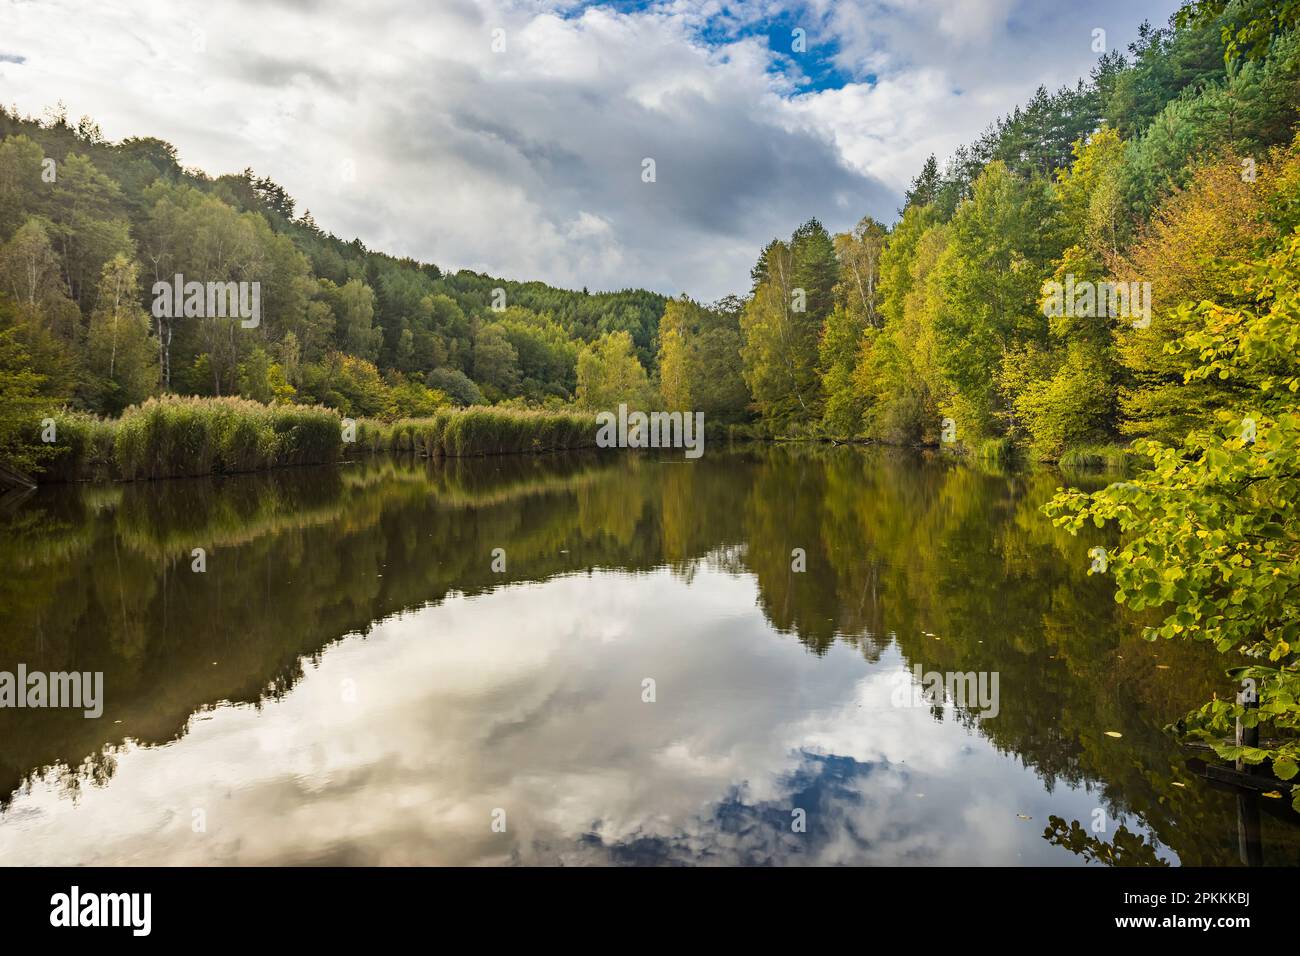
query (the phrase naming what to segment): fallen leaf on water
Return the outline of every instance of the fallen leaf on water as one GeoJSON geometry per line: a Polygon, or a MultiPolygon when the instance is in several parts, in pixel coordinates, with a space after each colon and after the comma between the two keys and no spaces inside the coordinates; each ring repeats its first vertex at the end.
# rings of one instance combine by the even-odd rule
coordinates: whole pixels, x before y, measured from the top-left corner
{"type": "Polygon", "coordinates": [[[1173,786],[1181,788],[1185,788],[1185,784],[1177,781],[1173,781],[1172,784],[1173,786]]]}
{"type": "Polygon", "coordinates": [[[1280,799],[1282,796],[1281,791],[1273,790],[1262,794],[1263,797],[1273,798],[1280,799]]]}
{"type": "Polygon", "coordinates": [[[1115,738],[1120,738],[1123,736],[1122,733],[1115,731],[1107,731],[1104,733],[1108,736],[1115,738]]]}

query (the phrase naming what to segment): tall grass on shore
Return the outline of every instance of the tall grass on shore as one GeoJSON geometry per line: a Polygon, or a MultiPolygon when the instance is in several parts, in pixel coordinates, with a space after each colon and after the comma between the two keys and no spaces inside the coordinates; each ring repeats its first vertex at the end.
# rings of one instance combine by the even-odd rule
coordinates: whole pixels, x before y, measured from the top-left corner
{"type": "MultiPolygon", "coordinates": [[[[298,464],[323,464],[380,453],[410,452],[424,457],[460,457],[541,452],[593,447],[596,431],[593,415],[578,413],[474,407],[462,410],[441,410],[432,417],[385,422],[363,419],[354,422],[352,441],[344,441],[344,418],[335,410],[320,406],[266,405],[246,399],[163,396],[127,409],[117,421],[65,410],[53,413],[57,452],[39,475],[42,482],[87,479],[147,479],[240,473],[298,464]]],[[[39,440],[41,425],[32,424],[33,440],[39,440]]]]}
{"type": "Polygon", "coordinates": [[[1064,452],[1057,463],[1062,471],[1121,471],[1127,468],[1133,456],[1127,448],[1113,445],[1088,445],[1074,447],[1064,452]]]}
{"type": "Polygon", "coordinates": [[[1014,459],[1017,452],[1016,447],[1010,439],[1004,437],[1000,438],[990,438],[979,442],[972,450],[973,457],[978,461],[987,464],[1006,464],[1014,459]]]}
{"type": "Polygon", "coordinates": [[[443,410],[428,418],[404,419],[388,423],[360,419],[356,424],[356,441],[345,447],[344,456],[350,458],[380,452],[412,452],[425,457],[466,457],[505,454],[532,453],[594,447],[596,428],[593,415],[573,412],[472,407],[464,410],[443,410]]]}
{"type": "Polygon", "coordinates": [[[270,406],[240,398],[168,398],[150,400],[127,410],[117,424],[114,446],[114,462],[119,477],[130,479],[247,472],[291,464],[322,464],[337,460],[341,441],[338,415],[324,407],[270,406]]]}
{"type": "Polygon", "coordinates": [[[54,453],[43,463],[37,479],[41,482],[71,481],[101,473],[107,476],[108,464],[113,460],[113,447],[117,422],[82,412],[61,409],[45,415],[40,423],[33,423],[30,427],[32,443],[40,441],[47,432],[47,420],[52,420],[54,453]]]}

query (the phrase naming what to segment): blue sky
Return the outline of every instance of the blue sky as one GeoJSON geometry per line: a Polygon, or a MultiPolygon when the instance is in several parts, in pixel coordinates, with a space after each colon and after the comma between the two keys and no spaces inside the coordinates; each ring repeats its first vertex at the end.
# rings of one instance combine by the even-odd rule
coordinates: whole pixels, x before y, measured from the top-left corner
{"type": "Polygon", "coordinates": [[[943,159],[1036,90],[1074,82],[1094,65],[1093,30],[1103,29],[1108,49],[1127,47],[1143,18],[1163,25],[1178,3],[1104,0],[1082,5],[1051,0],[783,0],[596,3],[540,0],[374,0],[362,15],[346,0],[234,0],[217,6],[200,0],[0,1],[0,100],[36,115],[61,99],[73,117],[92,115],[110,138],[152,134],[176,144],[182,161],[215,175],[250,167],[282,183],[324,228],[374,247],[456,268],[595,289],[641,286],[709,300],[748,288],[748,271],[762,245],[815,215],[831,229],[847,229],[865,214],[892,221],[904,189],[930,152],[943,159]],[[646,158],[656,160],[656,182],[641,181],[646,158]],[[795,28],[806,31],[805,51],[790,48],[795,28]]]}

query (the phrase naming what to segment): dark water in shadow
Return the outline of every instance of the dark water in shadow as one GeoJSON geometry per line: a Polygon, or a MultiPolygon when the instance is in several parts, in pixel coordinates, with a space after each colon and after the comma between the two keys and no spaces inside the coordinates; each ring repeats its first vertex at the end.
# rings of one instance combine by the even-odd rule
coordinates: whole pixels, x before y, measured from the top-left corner
{"type": "MultiPolygon", "coordinates": [[[[1139,640],[1140,623],[1113,603],[1106,578],[1086,576],[1091,544],[1056,532],[1037,509],[1062,480],[1055,472],[992,472],[934,457],[864,449],[767,448],[710,452],[696,462],[652,454],[367,464],[236,478],[45,489],[0,513],[0,670],[103,671],[106,703],[98,720],[72,710],[0,709],[0,861],[24,863],[530,863],[1237,864],[1237,799],[1196,779],[1162,727],[1224,685],[1217,656],[1139,640]],[[913,688],[915,670],[997,681],[997,695],[926,698],[913,688]],[[190,570],[194,547],[206,549],[206,572],[190,570]]],[[[1300,863],[1300,829],[1268,812],[1261,827],[1265,863],[1300,863]]]]}

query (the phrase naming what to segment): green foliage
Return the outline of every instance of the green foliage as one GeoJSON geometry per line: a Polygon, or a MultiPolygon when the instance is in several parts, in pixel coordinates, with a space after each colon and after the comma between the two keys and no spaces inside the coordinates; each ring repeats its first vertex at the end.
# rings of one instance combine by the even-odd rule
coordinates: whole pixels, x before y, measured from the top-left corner
{"type": "Polygon", "coordinates": [[[469,377],[459,370],[440,368],[430,373],[427,380],[428,387],[443,393],[454,403],[460,405],[476,405],[485,403],[482,393],[469,377]]]}
{"type": "Polygon", "coordinates": [[[1128,450],[1120,446],[1110,445],[1081,445],[1070,448],[1061,455],[1058,465],[1063,472],[1110,471],[1122,471],[1129,465],[1131,457],[1128,450]]]}
{"type": "Polygon", "coordinates": [[[987,438],[974,447],[973,456],[977,461],[994,464],[1003,464],[1013,459],[1015,455],[1015,446],[1008,438],[987,438]]]}
{"type": "Polygon", "coordinates": [[[540,315],[516,306],[507,309],[496,323],[514,352],[519,381],[516,387],[523,398],[537,402],[553,397],[568,400],[576,387],[576,359],[578,347],[555,320],[548,315],[540,315]]]}
{"type": "Polygon", "coordinates": [[[341,286],[336,286],[327,279],[322,279],[320,297],[329,307],[334,319],[335,341],[341,350],[353,356],[373,362],[377,358],[384,339],[382,330],[374,327],[375,307],[375,295],[372,287],[357,279],[351,279],[341,286]]]}
{"type": "Polygon", "coordinates": [[[456,457],[550,451],[594,446],[596,430],[593,417],[587,414],[484,408],[473,408],[448,414],[443,423],[436,444],[426,443],[426,447],[433,447],[433,453],[456,457]]]}
{"type": "Polygon", "coordinates": [[[1286,233],[1270,221],[1271,211],[1284,204],[1300,171],[1300,153],[1294,146],[1259,157],[1253,182],[1242,176],[1242,163],[1234,156],[1198,169],[1186,186],[1163,203],[1115,267],[1121,280],[1153,279],[1153,320],[1149,328],[1119,327],[1116,338],[1118,358],[1129,373],[1119,396],[1124,419],[1119,426],[1125,433],[1175,441],[1231,397],[1218,381],[1185,378],[1196,357],[1173,346],[1199,323],[1198,314],[1180,310],[1181,305],[1210,299],[1225,303],[1232,294],[1241,265],[1257,249],[1286,233]]]}
{"type": "Polygon", "coordinates": [[[389,385],[387,411],[390,416],[398,418],[421,418],[433,415],[441,408],[451,403],[445,394],[430,388],[417,380],[396,377],[389,385]]]}
{"type": "Polygon", "coordinates": [[[1109,126],[1104,128],[1073,144],[1073,163],[1057,171],[1055,193],[1059,205],[1064,243],[1085,248],[1093,261],[1099,264],[1118,253],[1126,236],[1127,224],[1123,216],[1120,181],[1126,149],[1117,131],[1109,126]]]}
{"type": "Polygon", "coordinates": [[[935,359],[954,392],[947,405],[963,439],[994,436],[1003,428],[999,420],[1005,408],[990,370],[996,368],[1004,350],[1045,339],[1048,324],[1036,302],[1045,264],[1060,251],[1045,223],[1051,223],[1051,198],[1041,184],[1019,181],[1000,163],[992,163],[975,182],[971,199],[961,205],[952,221],[947,245],[936,267],[945,307],[933,318],[939,343],[935,359]]]}
{"type": "Polygon", "coordinates": [[[104,264],[95,311],[91,315],[86,344],[88,371],[91,377],[89,405],[117,415],[126,407],[143,400],[156,388],[158,381],[157,353],[149,338],[149,317],[138,305],[138,266],[126,256],[120,253],[104,264]]]}
{"type": "Polygon", "coordinates": [[[400,384],[413,377],[465,404],[519,399],[530,405],[569,403],[575,391],[578,350],[604,335],[625,332],[642,367],[653,371],[657,329],[665,298],[642,290],[592,293],[507,281],[472,272],[445,274],[436,265],[384,255],[327,233],[276,183],[249,170],[212,179],[179,166],[172,146],[150,138],[107,143],[90,120],[71,126],[61,114],[43,123],[0,109],[0,295],[11,302],[34,370],[78,408],[112,415],[152,394],[239,395],[264,402],[326,403],[348,414],[386,417],[427,410],[436,399],[405,383],[391,396],[382,387],[392,374],[400,384]],[[150,316],[154,281],[171,281],[178,273],[190,281],[260,283],[262,320],[251,329],[224,318],[150,316]],[[104,296],[105,271],[116,261],[117,292],[104,296]],[[48,183],[41,175],[46,156],[58,160],[58,178],[48,183]]]}
{"type": "Polygon", "coordinates": [[[1278,42],[1275,55],[1266,60],[1249,62],[1225,77],[1188,91],[1165,106],[1144,132],[1129,143],[1121,179],[1121,188],[1131,210],[1143,217],[1173,190],[1185,185],[1199,164],[1227,150],[1241,155],[1262,154],[1270,146],[1290,139],[1296,118],[1296,105],[1300,97],[1300,39],[1290,35],[1278,42]]]}
{"type": "Polygon", "coordinates": [[[270,406],[240,398],[185,398],[169,396],[129,408],[116,423],[113,454],[115,471],[124,479],[158,478],[252,471],[277,465],[329,463],[338,457],[341,444],[340,419],[336,412],[320,407],[270,406]]]}
{"type": "Polygon", "coordinates": [[[683,296],[667,302],[661,323],[658,363],[660,377],[659,388],[662,406],[668,410],[704,412],[706,422],[734,423],[746,418],[750,397],[742,372],[741,354],[742,338],[739,316],[742,307],[736,301],[725,301],[707,308],[683,296]]]}
{"type": "Polygon", "coordinates": [[[1147,637],[1208,642],[1236,662],[1232,676],[1255,681],[1260,703],[1257,712],[1225,699],[1209,702],[1187,720],[1191,733],[1210,742],[1225,760],[1240,757],[1253,765],[1269,759],[1282,779],[1293,777],[1300,754],[1300,737],[1245,751],[1220,742],[1240,717],[1248,727],[1267,722],[1288,735],[1300,727],[1300,572],[1295,561],[1300,529],[1292,504],[1300,493],[1300,418],[1295,397],[1300,390],[1300,235],[1292,235],[1279,250],[1255,262],[1234,298],[1248,305],[1206,303],[1181,307],[1200,321],[1175,347],[1197,359],[1188,380],[1217,380],[1232,387],[1234,399],[1201,428],[1189,432],[1177,445],[1144,439],[1135,446],[1152,460],[1151,466],[1131,479],[1093,494],[1061,493],[1047,509],[1058,524],[1076,533],[1087,523],[1118,525],[1123,542],[1108,564],[1115,577],[1116,600],[1136,610],[1159,607],[1165,615],[1162,623],[1147,628],[1147,637]]]}
{"type": "Polygon", "coordinates": [[[822,326],[834,306],[834,292],[839,270],[832,238],[815,218],[797,228],[789,243],[774,242],[768,246],[755,274],[762,277],[740,320],[744,338],[742,350],[744,377],[759,412],[780,430],[806,429],[822,417],[823,397],[818,371],[818,344],[822,326]]]}
{"type": "MultiPolygon", "coordinates": [[[[929,156],[908,190],[900,220],[890,229],[869,217],[834,237],[814,218],[760,251],[749,295],[706,305],[638,290],[594,293],[503,280],[379,253],[327,233],[277,184],[248,170],[214,179],[181,169],[172,146],[153,139],[106,142],[91,121],[41,123],[0,110],[0,309],[16,363],[15,391],[40,407],[113,416],[153,395],[239,396],[266,405],[318,405],[364,420],[373,441],[417,447],[418,432],[397,422],[441,418],[444,403],[509,409],[612,408],[620,403],[703,411],[710,422],[751,425],[761,435],[934,443],[947,417],[968,451],[1004,437],[1039,459],[1058,459],[1076,448],[1112,445],[1123,435],[1172,440],[1234,401],[1232,386],[1188,375],[1196,357],[1173,346],[1198,327],[1201,317],[1180,307],[1209,297],[1220,303],[1241,262],[1300,223],[1300,163],[1290,149],[1300,92],[1300,44],[1291,0],[1190,3],[1166,28],[1143,26],[1128,55],[1104,54],[1087,79],[1052,93],[1043,88],[943,165],[929,156]],[[260,283],[262,318],[254,329],[227,318],[153,318],[151,281],[178,274],[194,280],[260,283]],[[1152,282],[1154,322],[1137,329],[1121,315],[1043,315],[1043,282],[1152,282]],[[59,158],[58,181],[40,179],[45,156],[59,158]],[[1246,160],[1258,167],[1258,180],[1241,173],[1246,160]]],[[[20,426],[6,454],[32,464],[43,452],[22,446],[20,426]]],[[[250,461],[271,455],[253,429],[250,461]]],[[[455,425],[473,440],[477,424],[455,425]]]]}
{"type": "Polygon", "coordinates": [[[33,434],[30,426],[35,412],[46,407],[50,399],[41,392],[45,377],[31,368],[30,355],[19,340],[14,329],[2,329],[0,333],[0,468],[29,472],[54,453],[48,444],[40,442],[38,434],[33,434]]]}
{"type": "Polygon", "coordinates": [[[1197,26],[1214,25],[1219,27],[1224,45],[1224,61],[1230,64],[1239,57],[1254,60],[1264,57],[1277,36],[1300,25],[1300,0],[1249,0],[1235,3],[1230,0],[1195,0],[1179,10],[1176,19],[1182,26],[1197,26]]]}
{"type": "Polygon", "coordinates": [[[165,396],[128,408],[120,419],[108,420],[69,410],[51,411],[57,440],[50,444],[40,444],[41,423],[29,418],[18,425],[25,443],[50,449],[39,476],[44,481],[68,481],[89,478],[150,479],[238,473],[291,465],[321,464],[383,452],[414,452],[421,455],[454,457],[545,452],[595,446],[596,424],[590,414],[522,409],[426,407],[427,415],[391,420],[355,419],[355,441],[343,441],[343,419],[335,409],[289,404],[268,405],[240,398],[208,398],[165,396]]]}
{"type": "Polygon", "coordinates": [[[1082,344],[1076,343],[1066,349],[1058,365],[1055,356],[1036,354],[1032,351],[1006,353],[1001,379],[1005,388],[1014,394],[1012,404],[1016,422],[1025,432],[1037,458],[1056,461],[1068,447],[1105,439],[1115,409],[1115,391],[1102,357],[1082,344]]]}
{"type": "Polygon", "coordinates": [[[1211,24],[1156,28],[1145,22],[1140,25],[1138,38],[1130,47],[1131,60],[1127,62],[1118,52],[1104,56],[1093,76],[1103,99],[1102,113],[1107,125],[1117,129],[1126,140],[1142,132],[1166,104],[1186,91],[1193,91],[1224,74],[1223,51],[1217,27],[1211,24]]]}
{"type": "MultiPolygon", "coordinates": [[[[46,417],[54,423],[55,441],[49,446],[54,451],[51,459],[40,468],[40,481],[69,481],[92,477],[113,477],[113,469],[115,430],[112,421],[64,408],[49,412],[46,417]]],[[[32,428],[33,434],[44,429],[43,423],[40,429],[32,428]]]]}
{"type": "Polygon", "coordinates": [[[863,414],[866,402],[865,396],[855,388],[854,374],[865,329],[846,308],[838,307],[831,314],[826,323],[819,345],[822,384],[826,399],[822,422],[825,433],[833,437],[854,438],[861,432],[863,414]]]}
{"type": "MultiPolygon", "coordinates": [[[[958,151],[942,174],[931,159],[913,182],[900,220],[887,235],[878,262],[877,323],[834,312],[822,324],[818,337],[823,426],[831,436],[854,432],[905,444],[936,441],[940,418],[954,418],[958,442],[977,451],[983,439],[1007,437],[1039,459],[1057,460],[1074,448],[1111,446],[1121,435],[1175,438],[1232,401],[1233,386],[1186,375],[1196,356],[1172,347],[1201,321],[1179,306],[1222,296],[1242,263],[1266,242],[1300,225],[1300,164],[1292,141],[1300,96],[1300,40],[1273,4],[1232,4],[1158,30],[1143,26],[1129,62],[1117,54],[1104,55],[1087,84],[1051,95],[1042,90],[973,145],[958,151]],[[1151,322],[1093,307],[1048,317],[1042,298],[1048,280],[1087,284],[1134,283],[1151,286],[1151,322]],[[1224,70],[1221,28],[1244,18],[1272,18],[1268,42],[1243,64],[1224,70]]],[[[763,251],[748,313],[773,314],[763,291],[781,265],[782,245],[776,242],[763,251]]],[[[791,410],[757,402],[782,434],[791,410]]],[[[848,245],[836,239],[842,272],[851,260],[848,245]]],[[[757,350],[763,336],[750,336],[747,348],[757,350]]]]}
{"type": "Polygon", "coordinates": [[[626,402],[630,408],[646,409],[651,404],[652,396],[646,372],[634,353],[632,336],[626,330],[604,334],[595,342],[584,347],[577,358],[577,404],[585,409],[606,410],[617,408],[619,403],[626,402]]]}
{"type": "Polygon", "coordinates": [[[299,390],[304,399],[338,409],[345,415],[381,417],[388,413],[390,402],[387,386],[373,363],[345,353],[334,352],[329,354],[321,364],[305,369],[299,390]]]}
{"type": "Polygon", "coordinates": [[[473,378],[490,400],[498,399],[519,389],[519,376],[518,353],[501,325],[493,323],[480,328],[474,339],[473,362],[473,378]]]}

